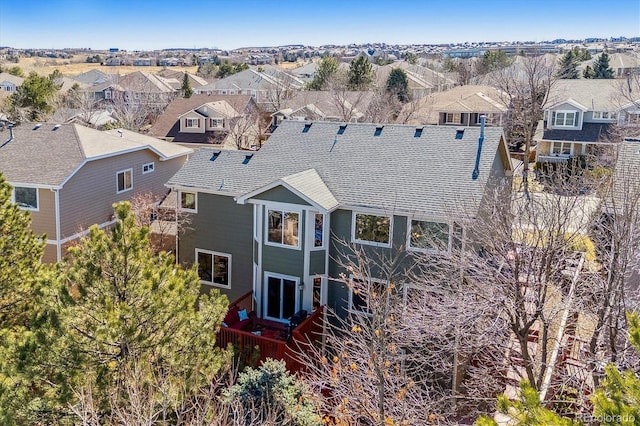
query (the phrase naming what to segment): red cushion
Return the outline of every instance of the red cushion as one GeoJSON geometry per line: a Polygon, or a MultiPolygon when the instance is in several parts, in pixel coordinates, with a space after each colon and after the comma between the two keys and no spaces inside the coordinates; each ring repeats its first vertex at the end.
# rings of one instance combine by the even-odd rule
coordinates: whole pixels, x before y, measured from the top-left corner
{"type": "Polygon", "coordinates": [[[223,321],[224,322],[226,323],[228,327],[232,327],[235,323],[237,323],[239,318],[238,315],[238,310],[239,310],[237,306],[233,306],[227,313],[223,321]]]}
{"type": "Polygon", "coordinates": [[[228,326],[231,328],[240,330],[244,330],[245,328],[246,327],[250,325],[251,321],[251,319],[245,319],[247,320],[238,321],[232,325],[228,326]]]}

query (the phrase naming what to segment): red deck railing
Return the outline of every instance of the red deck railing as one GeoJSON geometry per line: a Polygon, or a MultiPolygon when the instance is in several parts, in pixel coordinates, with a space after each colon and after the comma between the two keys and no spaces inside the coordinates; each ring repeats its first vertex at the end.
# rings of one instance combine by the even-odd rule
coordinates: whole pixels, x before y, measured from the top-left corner
{"type": "MultiPolygon", "coordinates": [[[[257,365],[269,358],[284,360],[289,370],[293,372],[304,370],[305,364],[300,354],[309,351],[312,345],[318,345],[321,341],[324,322],[324,305],[313,312],[297,327],[293,331],[288,342],[283,340],[255,334],[250,331],[241,330],[230,328],[220,328],[216,344],[220,347],[225,348],[230,344],[245,363],[252,365],[257,365]]],[[[229,305],[230,308],[236,306],[249,312],[254,312],[253,292],[251,290],[229,305]]]]}

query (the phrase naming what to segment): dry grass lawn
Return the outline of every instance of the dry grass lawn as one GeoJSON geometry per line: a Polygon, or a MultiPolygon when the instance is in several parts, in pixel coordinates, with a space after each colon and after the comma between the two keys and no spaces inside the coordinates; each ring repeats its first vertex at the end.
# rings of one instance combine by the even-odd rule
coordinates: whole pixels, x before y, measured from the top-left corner
{"type": "MultiPolygon", "coordinates": [[[[145,67],[135,66],[102,66],[98,64],[84,62],[87,56],[81,56],[77,55],[70,59],[46,58],[37,57],[35,58],[20,58],[19,64],[7,63],[2,63],[3,66],[11,67],[17,65],[24,71],[27,76],[32,70],[42,75],[47,75],[57,69],[65,76],[74,76],[93,69],[99,69],[106,73],[124,75],[137,71],[141,71],[155,73],[166,67],[150,66],[145,67]]],[[[196,66],[188,67],[170,67],[171,70],[182,71],[187,71],[194,74],[197,70],[196,66]]]]}

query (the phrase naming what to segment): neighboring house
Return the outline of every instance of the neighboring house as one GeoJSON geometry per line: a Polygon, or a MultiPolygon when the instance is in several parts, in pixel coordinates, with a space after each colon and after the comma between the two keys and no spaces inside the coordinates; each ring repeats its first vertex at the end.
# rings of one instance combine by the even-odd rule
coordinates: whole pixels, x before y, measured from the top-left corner
{"type": "Polygon", "coordinates": [[[376,80],[379,87],[386,87],[387,81],[392,69],[395,68],[403,68],[408,80],[408,89],[412,99],[419,99],[432,93],[438,91],[434,89],[434,85],[421,75],[404,66],[404,67],[394,63],[378,67],[376,70],[376,80]]]}
{"type": "Polygon", "coordinates": [[[614,53],[609,55],[609,62],[610,68],[612,68],[614,72],[614,76],[617,78],[625,78],[631,75],[640,73],[640,58],[637,53],[633,56],[629,54],[623,53],[614,53]]]}
{"type": "Polygon", "coordinates": [[[104,228],[114,223],[112,203],[129,200],[138,195],[151,193],[161,197],[167,193],[164,183],[179,170],[193,150],[150,137],[123,130],[103,132],[75,124],[42,124],[24,123],[12,129],[2,128],[0,150],[0,171],[14,188],[13,201],[31,213],[33,230],[37,235],[46,234],[46,245],[43,260],[50,263],[61,259],[65,254],[67,247],[86,233],[88,228],[95,223],[104,228]]]}
{"type": "Polygon", "coordinates": [[[574,156],[596,156],[602,159],[614,160],[610,144],[616,141],[611,138],[613,125],[640,125],[640,102],[628,102],[621,99],[622,94],[620,81],[603,79],[578,79],[576,80],[560,80],[555,83],[549,96],[549,105],[544,112],[544,118],[538,125],[534,139],[536,147],[536,161],[543,163],[563,162],[574,156]]]}
{"type": "Polygon", "coordinates": [[[269,132],[273,132],[278,125],[284,120],[323,121],[362,122],[366,121],[366,114],[375,94],[371,91],[299,91],[282,102],[285,107],[273,113],[269,132]]]}
{"type": "Polygon", "coordinates": [[[232,125],[236,124],[235,118],[244,118],[253,116],[257,109],[255,102],[251,96],[243,95],[193,95],[189,98],[175,98],[158,118],[150,129],[148,134],[168,141],[186,144],[197,144],[208,143],[223,144],[228,137],[232,125]],[[211,123],[212,119],[223,120],[211,123]]]}
{"type": "Polygon", "coordinates": [[[11,94],[16,92],[18,87],[20,87],[24,81],[24,78],[20,77],[4,72],[0,73],[0,91],[5,92],[11,94]]]}
{"type": "Polygon", "coordinates": [[[198,88],[194,88],[194,93],[199,94],[222,95],[251,95],[257,103],[265,108],[273,110],[277,109],[277,105],[286,94],[302,89],[304,87],[304,83],[301,79],[270,66],[264,65],[262,71],[255,70],[251,68],[234,74],[204,86],[198,88]]]}
{"type": "Polygon", "coordinates": [[[85,86],[93,86],[106,83],[112,81],[117,77],[114,75],[105,73],[97,69],[91,69],[72,78],[85,86]]]}
{"type": "Polygon", "coordinates": [[[390,255],[397,249],[408,255],[413,251],[434,250],[428,230],[446,246],[451,244],[454,232],[463,232],[455,221],[457,208],[468,214],[481,214],[483,196],[493,180],[511,175],[511,164],[501,128],[485,128],[482,146],[479,150],[480,127],[459,129],[443,126],[419,126],[296,121],[284,120],[261,150],[253,153],[202,148],[166,183],[176,195],[179,209],[190,214],[189,226],[179,241],[179,262],[189,265],[196,263],[204,288],[218,288],[232,300],[252,291],[258,317],[283,323],[300,309],[311,311],[314,306],[327,304],[340,313],[343,309],[366,314],[366,307],[339,276],[350,273],[340,267],[343,240],[369,252],[390,255]]]}
{"type": "Polygon", "coordinates": [[[417,106],[406,105],[403,110],[406,114],[410,114],[410,122],[416,124],[421,123],[460,126],[475,126],[480,124],[480,116],[486,116],[486,126],[503,126],[506,122],[508,108],[505,103],[506,95],[492,86],[476,85],[466,85],[456,87],[449,90],[432,94],[419,100],[417,106]],[[411,112],[412,107],[416,109],[411,112]]]}
{"type": "Polygon", "coordinates": [[[177,94],[178,90],[176,82],[147,72],[138,71],[122,76],[115,77],[110,81],[85,89],[94,93],[94,98],[96,102],[105,101],[113,102],[119,99],[129,102],[139,102],[154,108],[162,108],[168,104],[177,94]]]}
{"type": "MultiPolygon", "coordinates": [[[[167,69],[165,69],[158,72],[157,75],[166,79],[171,80],[175,80],[179,82],[177,88],[179,91],[182,86],[183,78],[184,78],[185,72],[167,69]]],[[[188,75],[188,79],[191,85],[192,89],[201,87],[207,85],[208,83],[206,80],[194,74],[186,73],[188,75]]]]}

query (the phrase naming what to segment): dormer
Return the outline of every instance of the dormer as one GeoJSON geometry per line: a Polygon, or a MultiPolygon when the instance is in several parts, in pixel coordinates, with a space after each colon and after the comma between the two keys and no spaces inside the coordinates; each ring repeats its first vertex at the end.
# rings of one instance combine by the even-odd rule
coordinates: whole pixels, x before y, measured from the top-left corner
{"type": "Polygon", "coordinates": [[[208,118],[194,110],[191,110],[179,116],[180,132],[185,133],[205,133],[205,123],[208,118]]]}
{"type": "Polygon", "coordinates": [[[545,115],[546,125],[547,129],[568,130],[581,130],[584,119],[584,114],[589,110],[579,103],[569,98],[568,100],[555,104],[547,110],[545,115]]]}

